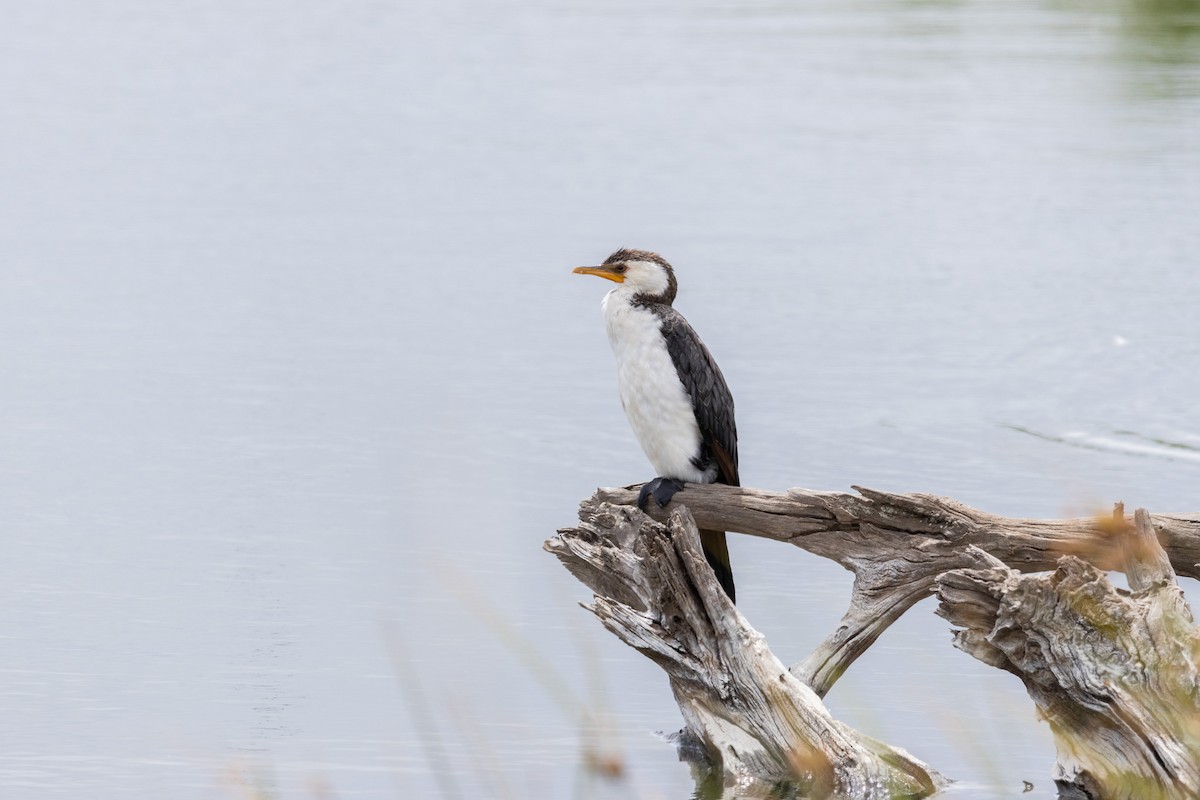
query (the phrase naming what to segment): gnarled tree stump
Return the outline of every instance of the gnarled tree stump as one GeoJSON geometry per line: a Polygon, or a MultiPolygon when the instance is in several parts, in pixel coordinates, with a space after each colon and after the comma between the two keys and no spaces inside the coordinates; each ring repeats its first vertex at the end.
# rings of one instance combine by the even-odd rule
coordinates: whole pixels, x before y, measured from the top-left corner
{"type": "Polygon", "coordinates": [[[777,493],[742,487],[688,484],[668,507],[651,512],[665,527],[633,508],[638,488],[602,489],[581,504],[579,528],[564,529],[545,546],[597,594],[590,608],[619,638],[655,660],[667,672],[689,733],[731,781],[752,778],[798,782],[815,794],[836,792],[852,796],[925,796],[945,781],[935,771],[900,750],[865,737],[831,718],[820,699],[840,676],[894,621],[923,597],[939,592],[943,614],[959,627],[955,645],[984,662],[1019,675],[1055,734],[1059,751],[1055,778],[1064,792],[1091,798],[1200,798],[1200,707],[1197,700],[1198,636],[1174,575],[1200,576],[1200,515],[1138,515],[1136,530],[1119,510],[1114,521],[1012,519],[990,515],[949,499],[923,494],[891,494],[859,488],[860,495],[802,490],[777,493]],[[696,526],[777,539],[833,560],[855,573],[851,604],[838,627],[805,660],[786,671],[714,581],[696,541],[696,526]],[[1102,570],[1126,570],[1133,594],[1109,586],[1102,570]]]}
{"type": "Polygon", "coordinates": [[[1018,675],[1051,728],[1057,747],[1056,783],[1070,796],[1119,800],[1150,800],[1200,797],[1200,639],[1174,573],[1144,510],[1137,510],[1134,526],[1119,525],[1131,593],[1114,587],[1103,572],[1075,556],[1063,557],[1051,575],[1020,575],[995,559],[988,569],[951,571],[938,578],[939,614],[957,626],[954,645],[986,663],[1018,675]]]}

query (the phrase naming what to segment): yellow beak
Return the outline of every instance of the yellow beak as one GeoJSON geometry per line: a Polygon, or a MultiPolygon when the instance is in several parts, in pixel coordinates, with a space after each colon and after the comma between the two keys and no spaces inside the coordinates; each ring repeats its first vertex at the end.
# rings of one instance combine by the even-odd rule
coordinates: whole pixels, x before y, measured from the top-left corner
{"type": "Polygon", "coordinates": [[[619,273],[614,272],[610,267],[601,266],[599,267],[578,267],[573,270],[573,274],[579,274],[594,275],[609,280],[620,283],[624,282],[625,276],[619,273]]]}

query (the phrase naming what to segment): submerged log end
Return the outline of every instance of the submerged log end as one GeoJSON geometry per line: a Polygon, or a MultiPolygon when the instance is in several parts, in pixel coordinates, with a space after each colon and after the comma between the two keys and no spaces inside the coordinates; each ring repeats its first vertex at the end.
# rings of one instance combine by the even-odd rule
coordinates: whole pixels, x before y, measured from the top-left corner
{"type": "Polygon", "coordinates": [[[1068,796],[1115,798],[1194,798],[1200,791],[1200,699],[1197,694],[1200,641],[1170,566],[1144,510],[1137,511],[1134,524],[1120,531],[1132,593],[1112,587],[1104,572],[1073,556],[1063,556],[1053,574],[1022,575],[1002,565],[982,570],[953,570],[938,578],[939,614],[957,626],[955,645],[980,660],[1018,675],[1054,733],[1058,754],[1055,780],[1068,796]]]}

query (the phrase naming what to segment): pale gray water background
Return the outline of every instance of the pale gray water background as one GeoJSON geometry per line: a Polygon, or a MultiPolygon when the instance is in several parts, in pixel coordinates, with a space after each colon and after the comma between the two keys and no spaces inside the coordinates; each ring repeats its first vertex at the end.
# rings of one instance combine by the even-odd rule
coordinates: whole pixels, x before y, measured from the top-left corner
{"type": "MultiPolygon", "coordinates": [[[[679,305],[718,356],[738,400],[743,482],[770,489],[870,487],[943,493],[1002,515],[1090,514],[1117,500],[1159,511],[1200,509],[1200,271],[1200,21],[1188,2],[742,2],[141,3],[56,1],[6,6],[0,51],[0,797],[216,798],[259,787],[266,796],[443,797],[434,762],[465,796],[688,798],[693,784],[657,731],[674,731],[680,719],[659,669],[603,632],[575,603],[588,595],[539,546],[593,488],[651,476],[620,412],[598,306],[607,285],[569,272],[623,245],[661,250],[678,268],[679,305]],[[583,741],[624,758],[626,783],[588,788],[578,765],[583,741]],[[551,668],[603,722],[581,727],[543,672],[551,668]]],[[[834,714],[967,782],[964,796],[1051,796],[1052,741],[1016,681],[955,651],[927,601],[889,632],[829,694],[834,714]]],[[[832,628],[848,597],[849,573],[781,545],[738,537],[731,545],[743,610],[790,663],[832,628]]]]}

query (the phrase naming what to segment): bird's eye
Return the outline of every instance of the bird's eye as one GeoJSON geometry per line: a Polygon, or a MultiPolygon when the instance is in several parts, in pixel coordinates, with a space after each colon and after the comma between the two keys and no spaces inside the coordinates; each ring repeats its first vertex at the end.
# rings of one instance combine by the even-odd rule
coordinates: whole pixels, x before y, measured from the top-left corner
{"type": "Polygon", "coordinates": [[[627,266],[623,264],[619,264],[613,267],[613,271],[617,273],[622,274],[627,271],[627,266]]]}

